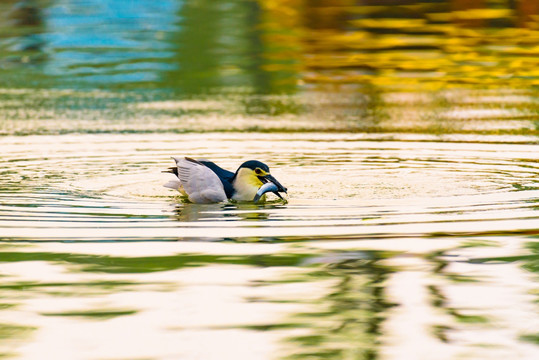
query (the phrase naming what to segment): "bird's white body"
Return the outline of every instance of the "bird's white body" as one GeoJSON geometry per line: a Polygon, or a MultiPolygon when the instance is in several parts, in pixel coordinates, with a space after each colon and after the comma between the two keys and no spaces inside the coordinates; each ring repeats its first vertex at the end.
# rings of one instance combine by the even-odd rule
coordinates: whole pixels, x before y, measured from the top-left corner
{"type": "Polygon", "coordinates": [[[172,188],[177,190],[188,197],[191,202],[196,203],[213,203],[225,201],[227,198],[224,188],[218,176],[211,170],[202,164],[190,161],[184,158],[174,158],[178,168],[178,176],[179,180],[172,180],[165,184],[166,187],[172,188]]]}

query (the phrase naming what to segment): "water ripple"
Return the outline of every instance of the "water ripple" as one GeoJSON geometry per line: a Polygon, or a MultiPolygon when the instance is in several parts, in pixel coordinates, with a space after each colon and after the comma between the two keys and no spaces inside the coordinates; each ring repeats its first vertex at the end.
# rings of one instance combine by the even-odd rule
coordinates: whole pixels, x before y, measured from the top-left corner
{"type": "Polygon", "coordinates": [[[199,240],[226,241],[285,241],[348,238],[427,237],[445,235],[483,235],[489,233],[536,233],[539,188],[537,180],[539,169],[534,145],[502,144],[350,141],[345,135],[311,135],[298,139],[293,136],[257,135],[241,140],[233,135],[98,136],[63,136],[55,138],[9,138],[4,140],[6,151],[2,163],[5,178],[3,199],[0,208],[0,224],[4,240],[21,240],[98,241],[195,239],[199,240]],[[159,172],[170,165],[169,156],[178,154],[211,159],[232,170],[246,158],[258,158],[271,164],[274,174],[291,189],[288,203],[270,202],[264,205],[234,204],[197,205],[184,203],[175,193],[161,186],[170,176],[159,172]],[[288,140],[286,149],[275,145],[284,139],[288,140]],[[35,156],[39,147],[43,156],[35,156]]]}

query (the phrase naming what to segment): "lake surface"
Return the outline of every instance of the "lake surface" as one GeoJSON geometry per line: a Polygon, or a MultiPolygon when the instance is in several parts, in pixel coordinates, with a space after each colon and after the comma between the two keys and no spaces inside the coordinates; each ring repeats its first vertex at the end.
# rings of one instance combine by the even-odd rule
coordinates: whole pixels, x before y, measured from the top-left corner
{"type": "Polygon", "coordinates": [[[0,288],[0,358],[29,359],[396,359],[534,359],[539,357],[538,273],[539,269],[539,90],[538,64],[539,32],[532,4],[522,0],[514,10],[502,4],[472,11],[460,2],[366,2],[329,1],[310,6],[293,1],[104,2],[100,1],[25,1],[0,4],[0,288]],[[248,158],[264,161],[289,192],[286,202],[271,197],[266,204],[230,203],[206,205],[186,203],[177,193],[162,186],[172,175],[160,172],[173,164],[171,155],[210,159],[232,171],[248,158]]]}

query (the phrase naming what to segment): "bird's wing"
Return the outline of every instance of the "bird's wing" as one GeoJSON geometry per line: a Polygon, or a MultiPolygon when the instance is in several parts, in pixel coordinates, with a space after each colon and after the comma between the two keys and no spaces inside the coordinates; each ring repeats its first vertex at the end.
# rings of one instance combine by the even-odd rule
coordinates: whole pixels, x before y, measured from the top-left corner
{"type": "Polygon", "coordinates": [[[193,203],[213,203],[228,200],[224,190],[223,185],[217,174],[200,162],[190,158],[174,158],[178,169],[178,177],[182,186],[189,198],[193,203]]]}
{"type": "Polygon", "coordinates": [[[196,160],[198,161],[206,166],[216,173],[220,178],[223,178],[230,181],[234,176],[234,173],[230,171],[224,169],[219,166],[213,162],[204,159],[200,159],[196,160]]]}
{"type": "Polygon", "coordinates": [[[228,198],[232,198],[234,193],[234,189],[232,185],[232,181],[234,177],[234,173],[224,169],[220,167],[211,161],[198,159],[198,161],[204,165],[212,170],[220,179],[223,185],[226,194],[228,198]]]}

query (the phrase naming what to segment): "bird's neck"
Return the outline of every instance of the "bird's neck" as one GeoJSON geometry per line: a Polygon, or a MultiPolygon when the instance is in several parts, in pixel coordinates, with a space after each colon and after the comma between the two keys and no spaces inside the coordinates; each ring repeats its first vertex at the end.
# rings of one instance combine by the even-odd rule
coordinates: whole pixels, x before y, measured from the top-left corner
{"type": "Polygon", "coordinates": [[[234,200],[245,201],[252,201],[254,198],[258,190],[263,184],[254,173],[251,169],[240,168],[235,175],[233,182],[233,186],[235,191],[233,198],[234,200]]]}

